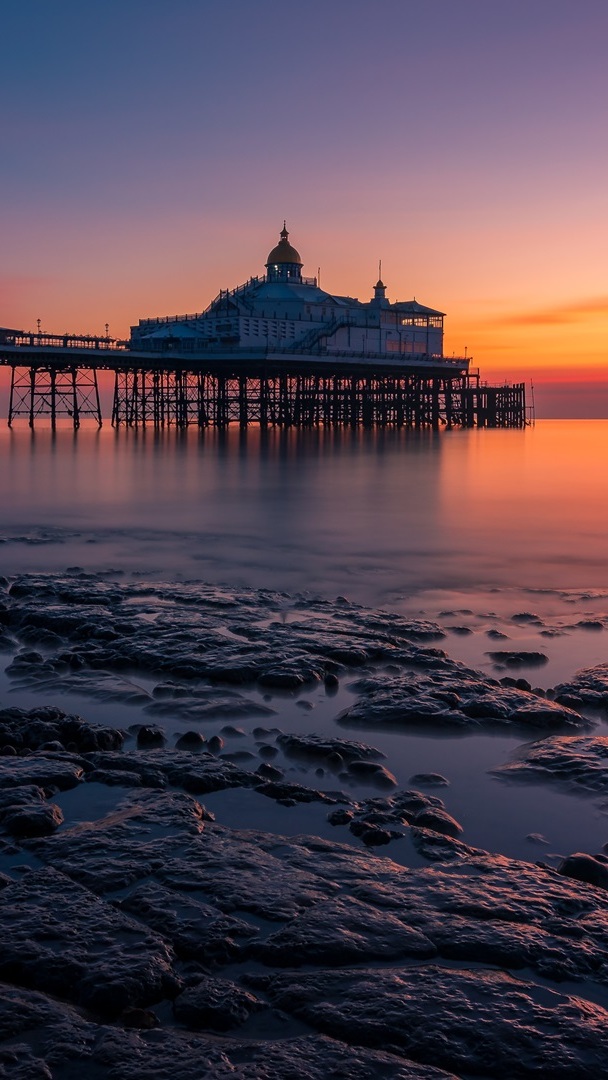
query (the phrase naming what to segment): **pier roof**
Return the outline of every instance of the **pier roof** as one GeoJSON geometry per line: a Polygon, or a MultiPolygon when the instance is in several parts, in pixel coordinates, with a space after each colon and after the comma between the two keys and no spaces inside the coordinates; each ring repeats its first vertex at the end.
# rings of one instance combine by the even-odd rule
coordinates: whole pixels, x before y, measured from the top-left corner
{"type": "Polygon", "coordinates": [[[414,299],[406,301],[397,301],[390,306],[397,311],[402,311],[413,314],[419,314],[445,316],[446,313],[421,304],[414,299]]]}

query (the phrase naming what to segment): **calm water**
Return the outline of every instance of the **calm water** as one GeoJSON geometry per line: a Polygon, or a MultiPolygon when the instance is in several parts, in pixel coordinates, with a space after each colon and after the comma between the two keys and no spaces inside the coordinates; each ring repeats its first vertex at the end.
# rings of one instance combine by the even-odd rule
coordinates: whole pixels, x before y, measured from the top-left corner
{"type": "MultiPolygon", "coordinates": [[[[365,605],[435,617],[451,629],[445,646],[450,653],[491,673],[487,629],[509,629],[510,647],[543,648],[550,660],[541,672],[521,672],[546,688],[582,666],[607,660],[606,633],[577,628],[579,619],[606,617],[608,610],[608,473],[605,462],[608,422],[544,421],[525,431],[380,432],[318,432],[138,433],[85,427],[79,432],[0,428],[0,572],[57,571],[76,565],[92,570],[112,569],[158,579],[192,578],[334,598],[340,594],[365,605]],[[512,623],[511,615],[532,610],[564,634],[550,639],[539,638],[537,628],[512,623]]],[[[383,746],[402,786],[414,771],[443,771],[452,781],[445,796],[448,809],[462,820],[468,841],[536,859],[525,844],[526,832],[545,832],[556,850],[596,850],[608,837],[608,820],[595,803],[531,786],[511,788],[488,777],[487,770],[505,760],[521,740],[516,737],[428,738],[358,732],[352,736],[383,746]]],[[[335,730],[337,706],[318,697],[306,723],[307,729],[335,730]]],[[[93,719],[108,720],[101,703],[63,701],[93,719]]],[[[303,714],[289,701],[282,703],[282,723],[303,726],[303,714]]],[[[112,710],[118,724],[139,720],[126,706],[112,710]]],[[[5,677],[1,689],[16,704],[5,677]]],[[[225,801],[227,820],[237,810],[225,801]]]]}
{"type": "Polygon", "coordinates": [[[294,591],[304,589],[329,596],[341,593],[370,606],[399,605],[405,597],[425,591],[513,588],[590,590],[608,588],[607,544],[608,508],[608,422],[544,421],[525,431],[456,431],[439,433],[257,432],[145,434],[105,429],[60,430],[55,437],[43,428],[32,435],[27,427],[0,428],[0,486],[3,572],[27,569],[61,569],[74,561],[88,568],[126,567],[164,576],[186,575],[294,591]]]}

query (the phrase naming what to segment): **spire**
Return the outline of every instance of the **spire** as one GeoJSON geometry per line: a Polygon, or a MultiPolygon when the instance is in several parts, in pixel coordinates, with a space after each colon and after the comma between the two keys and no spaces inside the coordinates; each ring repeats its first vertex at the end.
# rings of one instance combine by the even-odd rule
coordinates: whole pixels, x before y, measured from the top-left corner
{"type": "Polygon", "coordinates": [[[379,259],[378,268],[378,280],[374,288],[374,296],[371,303],[377,306],[387,307],[389,306],[389,302],[386,297],[386,287],[382,280],[382,263],[379,259]]]}

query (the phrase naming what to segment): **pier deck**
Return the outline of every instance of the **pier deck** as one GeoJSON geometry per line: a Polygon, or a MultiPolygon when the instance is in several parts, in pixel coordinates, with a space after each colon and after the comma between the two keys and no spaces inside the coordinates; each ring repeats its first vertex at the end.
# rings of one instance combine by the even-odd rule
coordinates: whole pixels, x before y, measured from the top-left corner
{"type": "Polygon", "coordinates": [[[48,417],[54,428],[59,417],[68,416],[77,428],[84,417],[92,417],[101,425],[103,419],[97,376],[100,370],[114,373],[114,390],[111,421],[114,426],[175,426],[224,427],[230,424],[310,428],[317,425],[423,427],[523,427],[526,422],[525,384],[486,386],[466,358],[445,359],[338,352],[320,349],[316,352],[274,347],[247,350],[228,346],[194,352],[167,342],[162,351],[138,352],[115,339],[91,336],[30,334],[0,328],[0,364],[12,369],[8,422],[25,417],[32,428],[38,418],[48,417]]]}

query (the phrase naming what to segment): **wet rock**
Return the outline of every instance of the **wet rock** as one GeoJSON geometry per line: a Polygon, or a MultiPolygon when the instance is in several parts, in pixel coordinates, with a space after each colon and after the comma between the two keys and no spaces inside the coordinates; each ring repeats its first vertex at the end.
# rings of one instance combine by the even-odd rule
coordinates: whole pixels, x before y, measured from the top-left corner
{"type": "Polygon", "coordinates": [[[449,782],[443,775],[436,773],[418,773],[410,777],[410,782],[419,785],[429,787],[436,787],[449,786],[449,782]]]}
{"type": "Polygon", "coordinates": [[[359,900],[347,897],[340,897],[317,904],[309,911],[304,911],[286,927],[280,929],[255,948],[255,955],[265,963],[273,966],[290,967],[310,964],[331,966],[352,964],[372,960],[392,960],[405,957],[428,958],[436,955],[436,949],[429,939],[391,912],[377,909],[359,900]]]}
{"type": "Polygon", "coordinates": [[[123,745],[124,735],[120,730],[89,723],[80,716],[65,713],[61,710],[53,707],[41,707],[34,709],[9,708],[0,710],[0,743],[8,743],[19,749],[37,750],[49,743],[56,742],[63,748],[71,747],[82,753],[97,750],[117,750],[123,745]]]}
{"type": "Polygon", "coordinates": [[[608,663],[604,663],[577,671],[573,679],[568,682],[561,683],[554,688],[556,701],[561,704],[566,705],[571,702],[573,707],[590,706],[604,710],[608,709],[608,663]]]}
{"type": "Polygon", "coordinates": [[[602,1072],[608,1049],[608,1013],[600,1007],[544,988],[541,992],[503,972],[448,970],[433,965],[407,968],[400,972],[360,969],[355,972],[329,971],[292,975],[252,976],[247,980],[254,989],[261,983],[273,1004],[326,1034],[353,1043],[372,1047],[389,1046],[396,1054],[415,1055],[418,1061],[469,1075],[480,1074],[503,1080],[539,1073],[566,1080],[590,1080],[602,1072]],[[479,1038],[479,1024],[483,1030],[483,1038],[479,1038]]]}
{"type": "Polygon", "coordinates": [[[8,757],[0,758],[0,789],[30,785],[37,787],[61,790],[67,790],[76,786],[83,780],[84,774],[82,764],[66,755],[55,755],[36,752],[20,758],[8,757]]]}
{"type": "Polygon", "coordinates": [[[275,800],[283,805],[290,806],[302,803],[320,802],[334,805],[340,802],[348,802],[347,796],[342,793],[331,793],[317,790],[301,785],[280,779],[281,780],[267,780],[261,783],[256,783],[255,789],[258,793],[275,800]]]}
{"type": "Polygon", "coordinates": [[[3,916],[0,931],[0,977],[71,1001],[107,1015],[117,1015],[127,1006],[148,1004],[176,991],[178,981],[171,969],[171,955],[163,942],[136,923],[119,914],[89,891],[55,870],[45,869],[31,872],[22,880],[6,887],[2,892],[3,916]]]}
{"type": "Polygon", "coordinates": [[[136,773],[144,787],[163,788],[168,784],[194,794],[203,794],[231,787],[250,787],[254,782],[251,773],[240,769],[231,762],[218,758],[204,750],[194,753],[182,750],[154,749],[138,750],[128,754],[100,753],[86,755],[86,761],[93,769],[109,769],[136,773]]]}
{"type": "MultiPolygon", "coordinates": [[[[86,780],[90,783],[98,783],[110,786],[131,787],[142,787],[142,776],[138,773],[124,769],[101,769],[93,769],[87,773],[86,780]]],[[[164,779],[158,776],[157,783],[149,786],[164,787],[164,779]]]]}
{"type": "Polygon", "coordinates": [[[549,845],[549,841],[540,833],[531,833],[526,836],[526,840],[532,843],[542,845],[549,845]]]}
{"type": "Polygon", "coordinates": [[[348,726],[382,727],[404,729],[425,727],[475,729],[482,727],[538,727],[544,729],[585,726],[586,722],[577,712],[524,690],[503,686],[452,661],[447,669],[421,674],[408,673],[388,678],[375,677],[361,680],[355,685],[360,695],[358,701],[338,717],[339,723],[348,726]]]}
{"type": "Polygon", "coordinates": [[[194,751],[201,749],[205,746],[206,742],[205,738],[200,732],[192,731],[187,731],[178,737],[176,744],[176,748],[194,751]]]}
{"type": "Polygon", "coordinates": [[[305,663],[297,664],[298,663],[269,667],[260,673],[257,680],[260,685],[279,689],[296,690],[304,686],[321,680],[322,672],[305,663]]]}
{"type": "Polygon", "coordinates": [[[280,769],[264,761],[255,771],[257,775],[267,780],[274,781],[281,781],[284,777],[284,772],[280,769]]]}
{"type": "Polygon", "coordinates": [[[266,1007],[261,1000],[231,981],[225,979],[206,977],[203,981],[183,991],[174,1001],[173,1008],[176,1019],[181,1023],[194,1030],[206,1029],[216,1031],[227,1031],[242,1025],[252,1013],[262,1010],[266,1007]]]}
{"type": "Polygon", "coordinates": [[[577,793],[602,794],[608,792],[608,744],[605,738],[600,736],[552,736],[524,746],[515,759],[493,770],[494,774],[503,779],[540,780],[549,781],[577,793]]]}
{"type": "Polygon", "coordinates": [[[333,755],[337,754],[340,758],[340,764],[358,761],[374,761],[385,756],[381,751],[376,748],[363,743],[313,734],[308,735],[286,734],[279,734],[276,741],[286,756],[311,761],[334,761],[333,755]]]}
{"type": "Polygon", "coordinates": [[[562,860],[558,867],[558,872],[566,876],[571,877],[579,881],[587,882],[593,885],[608,890],[608,860],[604,857],[596,857],[582,853],[576,853],[562,860]]]}
{"type": "Polygon", "coordinates": [[[544,653],[537,651],[513,650],[505,650],[501,651],[491,651],[486,654],[498,665],[508,667],[535,666],[541,666],[548,662],[548,657],[544,653]]]}
{"type": "Polygon", "coordinates": [[[218,735],[212,735],[207,741],[207,747],[210,752],[214,754],[218,754],[223,748],[225,744],[223,739],[218,735]]]}
{"type": "Polygon", "coordinates": [[[278,747],[268,744],[262,744],[257,747],[259,756],[267,760],[273,759],[277,757],[279,752],[278,747]]]}
{"type": "Polygon", "coordinates": [[[287,1038],[286,1034],[295,1026],[286,1016],[276,1018],[272,1038],[245,1041],[233,1035],[230,1039],[205,1038],[204,1034],[165,1030],[154,1033],[154,1041],[116,1029],[104,1029],[95,1052],[95,1067],[108,1069],[108,1080],[120,1076],[120,1080],[139,1080],[148,1075],[159,1080],[192,1080],[199,1077],[209,1080],[317,1080],[338,1080],[346,1077],[350,1080],[456,1080],[455,1076],[438,1069],[421,1065],[385,1052],[350,1046],[340,1041],[316,1034],[287,1038]]]}
{"type": "Polygon", "coordinates": [[[158,1027],[160,1022],[155,1013],[148,1009],[129,1007],[124,1009],[119,1018],[119,1022],[123,1024],[125,1028],[144,1030],[151,1030],[158,1027]]]}
{"type": "Polygon", "coordinates": [[[2,823],[5,829],[14,836],[19,838],[36,837],[50,835],[64,822],[63,814],[60,808],[52,803],[26,803],[10,810],[2,815],[2,823]]]}
{"type": "Polygon", "coordinates": [[[429,807],[418,812],[414,817],[413,822],[416,826],[429,829],[456,838],[463,832],[462,828],[456,820],[445,811],[439,808],[429,807]]]}
{"type": "Polygon", "coordinates": [[[380,788],[389,788],[397,786],[397,781],[394,775],[388,769],[376,762],[356,760],[349,762],[347,771],[349,775],[361,782],[371,784],[380,788]]]}
{"type": "Polygon", "coordinates": [[[521,690],[530,692],[532,689],[531,685],[528,680],[521,678],[514,678],[506,675],[499,680],[500,685],[506,687],[512,687],[521,690]]]}
{"type": "Polygon", "coordinates": [[[259,935],[256,927],[245,921],[226,914],[210,904],[202,902],[192,895],[185,894],[152,881],[147,881],[134,889],[120,904],[121,910],[133,915],[140,921],[165,939],[182,959],[198,961],[205,964],[224,964],[246,959],[251,952],[251,941],[259,935]]]}
{"type": "Polygon", "coordinates": [[[147,726],[138,727],[136,738],[138,748],[154,748],[164,746],[166,740],[163,730],[157,727],[147,726]]]}

